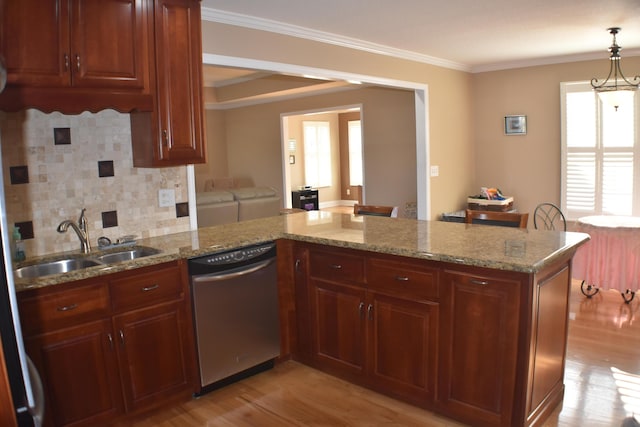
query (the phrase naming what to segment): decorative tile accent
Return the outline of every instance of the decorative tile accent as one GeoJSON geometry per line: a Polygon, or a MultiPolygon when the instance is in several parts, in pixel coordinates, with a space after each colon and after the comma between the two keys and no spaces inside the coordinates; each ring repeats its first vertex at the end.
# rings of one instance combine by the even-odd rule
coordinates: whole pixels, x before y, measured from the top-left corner
{"type": "Polygon", "coordinates": [[[19,184],[25,184],[29,183],[28,166],[15,166],[10,168],[10,181],[12,185],[19,184]]]}
{"type": "Polygon", "coordinates": [[[31,221],[28,221],[24,222],[19,222],[14,224],[15,227],[18,227],[21,234],[23,240],[29,239],[33,239],[34,237],[33,222],[31,221]]]}
{"type": "Polygon", "coordinates": [[[114,165],[113,161],[98,161],[98,176],[101,177],[113,177],[114,175],[114,165]]]}
{"type": "Polygon", "coordinates": [[[54,144],[57,145],[70,145],[71,143],[71,139],[70,128],[66,127],[68,128],[54,128],[54,144]]]}
{"type": "Polygon", "coordinates": [[[188,217],[189,215],[189,206],[188,202],[184,202],[182,203],[176,203],[176,216],[177,218],[184,217],[188,217]]]}
{"type": "Polygon", "coordinates": [[[176,218],[176,210],[158,207],[157,196],[159,188],[172,188],[176,189],[176,200],[187,201],[187,170],[184,166],[161,168],[133,168],[130,123],[130,116],[109,109],[95,113],[84,112],[77,115],[66,115],[59,113],[44,113],[34,109],[28,109],[15,113],[0,112],[0,132],[2,136],[2,168],[6,171],[5,188],[6,217],[8,225],[27,220],[32,221],[35,237],[25,241],[25,251],[30,256],[40,256],[66,251],[77,251],[79,246],[75,233],[59,233],[55,230],[60,222],[67,219],[77,221],[81,208],[87,208],[86,215],[93,244],[98,236],[104,235],[111,238],[130,234],[145,238],[190,231],[190,218],[176,218]],[[10,185],[9,167],[27,165],[30,177],[27,185],[10,185]],[[73,145],[53,145],[51,138],[53,129],[68,128],[73,135],[73,145]],[[113,167],[118,173],[109,179],[102,179],[95,169],[99,161],[113,161],[113,167]],[[108,229],[103,228],[102,212],[113,212],[120,214],[112,216],[112,221],[107,221],[108,229]]]}
{"type": "Polygon", "coordinates": [[[102,212],[102,227],[105,228],[113,227],[117,227],[118,225],[117,211],[110,211],[106,212],[102,212]]]}

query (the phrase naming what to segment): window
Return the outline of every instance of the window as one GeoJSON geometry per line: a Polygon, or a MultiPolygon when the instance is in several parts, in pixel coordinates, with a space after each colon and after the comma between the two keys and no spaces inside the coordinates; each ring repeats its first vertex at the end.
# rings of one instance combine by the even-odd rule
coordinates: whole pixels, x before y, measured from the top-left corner
{"type": "Polygon", "coordinates": [[[304,148],[305,174],[305,184],[314,187],[326,187],[331,186],[332,180],[331,148],[330,129],[329,121],[303,121],[304,148]]]}
{"type": "Polygon", "coordinates": [[[589,83],[561,83],[562,105],[562,208],[568,218],[573,219],[588,215],[640,215],[640,190],[636,184],[640,175],[640,147],[637,122],[640,110],[638,96],[629,104],[621,105],[617,111],[612,107],[601,102],[589,83]]]}
{"type": "Polygon", "coordinates": [[[349,157],[349,182],[350,186],[363,186],[362,153],[362,148],[361,125],[360,119],[356,121],[348,121],[348,135],[349,157]]]}

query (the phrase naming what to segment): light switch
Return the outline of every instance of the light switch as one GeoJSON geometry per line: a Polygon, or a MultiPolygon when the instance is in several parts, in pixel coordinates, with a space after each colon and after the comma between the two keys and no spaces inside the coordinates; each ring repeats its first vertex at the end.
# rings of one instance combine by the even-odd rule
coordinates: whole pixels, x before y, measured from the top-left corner
{"type": "Polygon", "coordinates": [[[435,177],[439,176],[439,166],[435,165],[432,165],[430,168],[430,175],[431,177],[435,177]]]}
{"type": "Polygon", "coordinates": [[[160,189],[159,192],[159,207],[170,207],[175,206],[175,190],[171,189],[160,189]]]}

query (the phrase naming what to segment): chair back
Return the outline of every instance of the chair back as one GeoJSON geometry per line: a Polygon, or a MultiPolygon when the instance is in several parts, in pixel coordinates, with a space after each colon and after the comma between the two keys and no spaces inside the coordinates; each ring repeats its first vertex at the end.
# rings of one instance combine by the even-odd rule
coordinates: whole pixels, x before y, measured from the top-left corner
{"type": "Polygon", "coordinates": [[[555,204],[549,203],[542,203],[538,205],[534,211],[534,215],[533,220],[535,229],[551,230],[566,231],[566,218],[560,209],[555,204]]]}
{"type": "Polygon", "coordinates": [[[369,215],[376,216],[397,217],[398,207],[390,206],[386,206],[366,205],[354,204],[354,215],[369,215]]]}
{"type": "Polygon", "coordinates": [[[487,225],[505,226],[512,227],[526,228],[528,220],[528,213],[507,212],[475,210],[467,209],[465,215],[465,222],[468,224],[477,223],[487,225]]]}

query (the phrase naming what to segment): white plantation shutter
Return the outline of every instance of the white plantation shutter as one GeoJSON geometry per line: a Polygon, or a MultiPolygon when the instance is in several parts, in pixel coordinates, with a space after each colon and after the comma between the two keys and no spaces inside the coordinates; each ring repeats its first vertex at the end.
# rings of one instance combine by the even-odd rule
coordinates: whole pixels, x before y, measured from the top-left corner
{"type": "Polygon", "coordinates": [[[636,98],[632,104],[622,106],[617,110],[601,103],[589,83],[561,83],[562,106],[562,208],[569,220],[583,216],[604,214],[621,215],[640,215],[640,198],[638,187],[634,184],[640,175],[639,159],[640,153],[638,138],[638,115],[640,102],[636,98]]]}
{"type": "Polygon", "coordinates": [[[331,152],[330,125],[328,121],[303,121],[304,150],[305,170],[305,184],[315,188],[331,186],[331,174],[332,170],[331,161],[331,152]]]}

